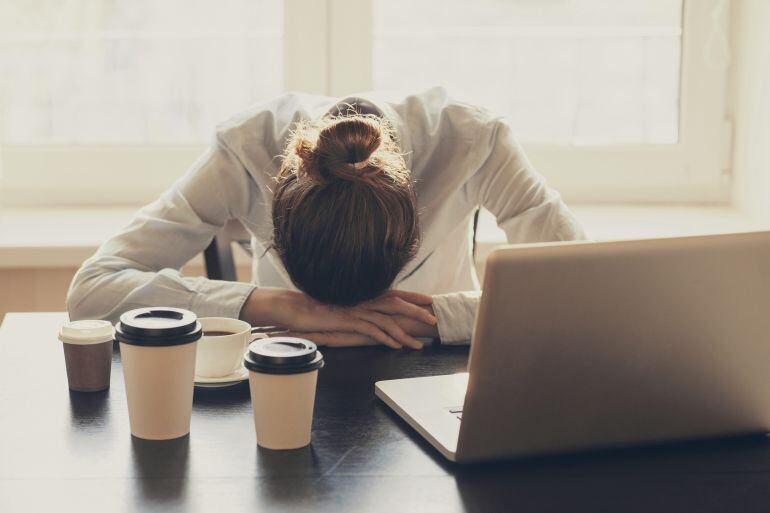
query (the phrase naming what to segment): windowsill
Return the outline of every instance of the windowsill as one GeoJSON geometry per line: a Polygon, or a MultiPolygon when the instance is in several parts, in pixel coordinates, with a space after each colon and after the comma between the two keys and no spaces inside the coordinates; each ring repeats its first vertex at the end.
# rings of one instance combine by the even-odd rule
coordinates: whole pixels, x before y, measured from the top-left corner
{"type": "MultiPolygon", "coordinates": [[[[581,204],[570,207],[583,226],[592,240],[610,240],[665,237],[758,230],[770,228],[770,224],[762,223],[740,210],[730,207],[634,205],[622,204],[604,204],[600,205],[581,204]]],[[[477,239],[480,244],[500,244],[505,242],[504,232],[497,227],[491,214],[484,212],[480,218],[477,239]]]]}
{"type": "MultiPolygon", "coordinates": [[[[0,209],[0,268],[76,268],[95,251],[99,244],[129,222],[136,209],[130,208],[92,208],[88,209],[58,208],[24,209],[0,209]]],[[[751,230],[767,228],[768,224],[758,222],[738,210],[722,207],[671,207],[616,205],[577,205],[573,210],[593,239],[598,240],[654,237],[751,230]]],[[[504,234],[495,224],[493,219],[487,213],[480,221],[478,239],[482,251],[505,241],[504,234]]],[[[245,263],[245,255],[235,252],[238,263],[245,263]]],[[[201,264],[201,258],[197,256],[192,265],[201,264]]]]}
{"type": "Polygon", "coordinates": [[[7,208],[0,210],[0,267],[9,268],[52,267],[77,267],[87,258],[93,254],[98,245],[130,220],[135,209],[111,208],[89,209],[88,208],[23,208],[13,209],[7,208]]]}
{"type": "MultiPolygon", "coordinates": [[[[94,253],[100,244],[119,230],[131,220],[138,208],[62,208],[12,208],[0,209],[0,268],[76,268],[94,253]]],[[[241,251],[234,251],[234,256],[237,265],[249,265],[248,255],[241,251]]],[[[202,255],[198,255],[187,264],[193,267],[203,267],[202,255]]]]}

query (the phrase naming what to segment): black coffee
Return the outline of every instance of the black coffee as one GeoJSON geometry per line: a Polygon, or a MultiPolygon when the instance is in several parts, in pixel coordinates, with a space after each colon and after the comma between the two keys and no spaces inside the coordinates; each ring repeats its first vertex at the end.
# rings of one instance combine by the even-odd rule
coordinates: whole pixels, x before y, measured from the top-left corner
{"type": "Polygon", "coordinates": [[[221,331],[203,331],[203,336],[211,337],[222,336],[235,335],[233,334],[237,334],[233,332],[221,331]]]}

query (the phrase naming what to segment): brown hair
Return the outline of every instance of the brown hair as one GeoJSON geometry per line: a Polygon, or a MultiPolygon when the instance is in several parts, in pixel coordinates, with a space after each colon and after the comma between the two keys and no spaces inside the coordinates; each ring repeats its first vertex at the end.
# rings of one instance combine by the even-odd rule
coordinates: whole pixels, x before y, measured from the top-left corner
{"type": "Polygon", "coordinates": [[[339,117],[326,117],[314,122],[300,122],[292,134],[285,150],[272,205],[273,244],[294,284],[301,290],[321,302],[348,306],[377,297],[388,289],[405,264],[414,257],[419,246],[420,234],[414,187],[404,160],[394,140],[391,127],[386,120],[375,116],[352,115],[339,117]]]}

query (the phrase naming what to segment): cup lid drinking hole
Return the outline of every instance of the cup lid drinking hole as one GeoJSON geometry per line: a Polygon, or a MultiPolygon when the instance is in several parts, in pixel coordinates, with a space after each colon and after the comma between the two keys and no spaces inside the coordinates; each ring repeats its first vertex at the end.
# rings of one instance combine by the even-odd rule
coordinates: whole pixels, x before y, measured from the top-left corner
{"type": "Polygon", "coordinates": [[[134,345],[151,346],[168,346],[179,345],[197,341],[202,335],[202,327],[195,313],[184,309],[169,307],[151,307],[132,310],[121,315],[120,321],[116,326],[117,339],[121,342],[134,345]]]}

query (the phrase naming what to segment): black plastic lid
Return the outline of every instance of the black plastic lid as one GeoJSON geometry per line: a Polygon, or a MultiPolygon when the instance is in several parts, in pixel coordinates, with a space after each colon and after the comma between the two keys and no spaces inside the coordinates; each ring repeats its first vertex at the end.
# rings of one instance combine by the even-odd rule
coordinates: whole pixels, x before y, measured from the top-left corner
{"type": "Polygon", "coordinates": [[[202,327],[193,312],[183,309],[168,307],[151,307],[132,310],[121,315],[120,321],[115,328],[117,339],[121,342],[134,345],[149,346],[168,346],[179,345],[194,342],[202,337],[202,327]]]}
{"type": "Polygon", "coordinates": [[[257,372],[272,374],[291,374],[308,372],[324,367],[323,356],[314,343],[304,339],[292,337],[272,337],[251,342],[244,356],[244,365],[247,369],[257,372]]]}

